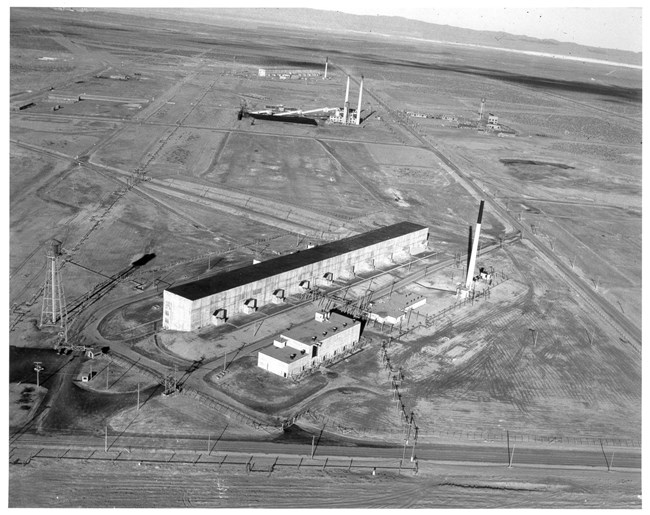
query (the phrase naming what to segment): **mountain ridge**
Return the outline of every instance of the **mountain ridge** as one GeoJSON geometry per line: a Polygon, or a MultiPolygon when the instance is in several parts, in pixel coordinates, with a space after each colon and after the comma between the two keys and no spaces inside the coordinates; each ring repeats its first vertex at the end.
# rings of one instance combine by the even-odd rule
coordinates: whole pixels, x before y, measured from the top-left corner
{"type": "Polygon", "coordinates": [[[327,11],[302,7],[296,8],[116,8],[96,10],[115,11],[143,16],[181,20],[209,25],[226,22],[243,24],[250,23],[277,27],[279,25],[289,28],[301,28],[307,30],[318,30],[330,33],[365,33],[376,36],[386,35],[400,37],[418,38],[449,43],[483,45],[513,50],[555,53],[568,56],[617,61],[635,65],[642,65],[642,53],[582,45],[550,39],[542,39],[502,32],[482,31],[432,23],[395,16],[374,16],[350,14],[339,11],[327,11]]]}

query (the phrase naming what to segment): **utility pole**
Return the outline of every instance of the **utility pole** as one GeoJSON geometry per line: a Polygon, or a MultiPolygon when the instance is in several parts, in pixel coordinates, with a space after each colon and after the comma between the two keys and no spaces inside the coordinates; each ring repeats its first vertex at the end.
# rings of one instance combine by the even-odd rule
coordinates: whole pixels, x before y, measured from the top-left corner
{"type": "Polygon", "coordinates": [[[137,411],[139,411],[140,407],[140,392],[139,381],[137,384],[137,411]]]}
{"type": "Polygon", "coordinates": [[[400,459],[399,473],[401,474],[401,469],[405,456],[406,448],[408,440],[406,438],[404,441],[403,453],[401,461],[400,459]]]}

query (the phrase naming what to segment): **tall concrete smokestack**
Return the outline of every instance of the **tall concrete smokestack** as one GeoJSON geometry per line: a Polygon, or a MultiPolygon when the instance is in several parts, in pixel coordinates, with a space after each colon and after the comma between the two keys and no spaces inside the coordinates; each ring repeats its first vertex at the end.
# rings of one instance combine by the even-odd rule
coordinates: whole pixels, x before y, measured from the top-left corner
{"type": "Polygon", "coordinates": [[[482,98],[481,101],[478,120],[481,121],[483,116],[484,106],[485,102],[485,98],[482,98]]]}
{"type": "Polygon", "coordinates": [[[328,64],[328,57],[326,57],[325,69],[324,78],[325,79],[327,78],[328,64]]]}
{"type": "Polygon", "coordinates": [[[358,106],[356,118],[356,124],[358,125],[360,124],[361,116],[362,99],[363,87],[363,75],[361,76],[360,89],[358,102],[358,106]]]}
{"type": "Polygon", "coordinates": [[[347,80],[346,93],[345,98],[344,109],[344,113],[343,117],[344,119],[344,123],[347,124],[348,123],[349,105],[349,94],[350,78],[348,75],[347,80]]]}
{"type": "Polygon", "coordinates": [[[468,289],[470,288],[473,278],[474,274],[474,270],[476,263],[482,218],[484,203],[482,199],[480,203],[479,213],[472,245],[472,249],[467,271],[467,274],[465,288],[468,289]]]}

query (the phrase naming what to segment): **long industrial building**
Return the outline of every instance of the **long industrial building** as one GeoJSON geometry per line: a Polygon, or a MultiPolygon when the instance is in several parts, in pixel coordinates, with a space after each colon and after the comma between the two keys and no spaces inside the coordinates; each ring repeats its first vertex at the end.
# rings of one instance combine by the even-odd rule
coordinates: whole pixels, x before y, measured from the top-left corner
{"type": "Polygon", "coordinates": [[[253,312],[264,304],[283,302],[286,296],[299,293],[321,285],[328,285],[338,278],[351,278],[360,267],[377,266],[385,262],[401,260],[424,251],[428,240],[428,228],[411,222],[402,222],[392,225],[248,266],[168,288],[164,292],[163,329],[192,331],[210,324],[218,324],[235,314],[253,312]]]}

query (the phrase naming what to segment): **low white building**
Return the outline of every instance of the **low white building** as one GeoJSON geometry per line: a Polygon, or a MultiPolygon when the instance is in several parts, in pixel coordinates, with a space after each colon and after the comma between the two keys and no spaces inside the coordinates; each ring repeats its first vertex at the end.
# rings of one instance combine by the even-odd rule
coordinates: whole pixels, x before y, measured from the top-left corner
{"type": "Polygon", "coordinates": [[[395,292],[388,297],[381,298],[371,304],[368,319],[373,320],[381,324],[398,325],[400,321],[404,320],[410,310],[414,310],[425,304],[427,300],[424,296],[413,293],[403,294],[395,292]]]}
{"type": "Polygon", "coordinates": [[[258,366],[281,377],[290,377],[298,374],[309,368],[341,355],[352,348],[359,341],[361,329],[361,323],[354,319],[338,313],[330,313],[318,312],[313,320],[287,330],[279,335],[272,345],[258,352],[258,366]]]}

